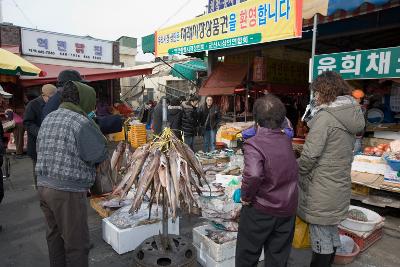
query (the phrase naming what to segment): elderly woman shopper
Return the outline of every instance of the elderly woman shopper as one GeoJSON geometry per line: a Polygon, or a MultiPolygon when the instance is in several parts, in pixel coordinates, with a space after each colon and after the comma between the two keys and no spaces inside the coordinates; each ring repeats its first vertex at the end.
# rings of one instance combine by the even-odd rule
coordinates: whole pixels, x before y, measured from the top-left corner
{"type": "Polygon", "coordinates": [[[281,127],[285,118],[286,111],[282,102],[276,97],[270,94],[257,100],[254,107],[254,113],[257,125],[255,136],[245,141],[244,148],[244,160],[245,164],[241,189],[241,198],[243,205],[240,216],[236,254],[236,267],[256,267],[262,250],[264,247],[266,267],[285,267],[291,250],[298,199],[298,167],[290,140],[281,127]]]}
{"type": "Polygon", "coordinates": [[[308,121],[309,132],[299,162],[299,169],[300,179],[299,183],[300,193],[298,215],[305,221],[310,224],[310,234],[313,253],[310,267],[327,267],[332,265],[336,250],[340,243],[338,228],[339,223],[346,218],[350,204],[351,186],[351,179],[350,174],[356,133],[362,131],[365,125],[363,114],[360,106],[351,95],[351,88],[337,73],[328,71],[323,73],[312,82],[311,88],[314,93],[316,106],[311,110],[311,116],[308,121]]]}

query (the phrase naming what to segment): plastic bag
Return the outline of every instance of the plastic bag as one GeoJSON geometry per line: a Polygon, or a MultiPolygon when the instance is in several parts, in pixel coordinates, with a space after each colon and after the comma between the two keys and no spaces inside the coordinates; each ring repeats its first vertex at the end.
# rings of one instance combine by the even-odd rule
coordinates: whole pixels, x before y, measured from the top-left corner
{"type": "Polygon", "coordinates": [[[310,239],[309,228],[309,224],[305,222],[300,218],[296,216],[294,237],[292,242],[292,246],[297,249],[304,248],[308,248],[311,246],[310,239]]]}
{"type": "Polygon", "coordinates": [[[93,185],[90,190],[92,194],[97,195],[102,195],[108,193],[109,193],[113,190],[114,184],[112,177],[110,158],[109,158],[97,166],[96,171],[96,176],[95,181],[93,185]]]}

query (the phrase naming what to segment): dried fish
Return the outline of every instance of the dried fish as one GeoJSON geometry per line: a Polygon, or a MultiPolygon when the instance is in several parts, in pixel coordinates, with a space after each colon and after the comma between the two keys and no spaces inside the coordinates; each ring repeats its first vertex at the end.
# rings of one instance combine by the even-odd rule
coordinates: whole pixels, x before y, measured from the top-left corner
{"type": "Polygon", "coordinates": [[[118,163],[118,161],[120,161],[123,155],[124,149],[125,151],[125,145],[127,145],[123,142],[120,142],[117,146],[117,147],[112,156],[111,161],[111,170],[115,170],[118,163]]]}
{"type": "MultiPolygon", "coordinates": [[[[161,135],[156,137],[152,142],[139,148],[130,156],[125,158],[122,162],[125,166],[121,167],[127,169],[121,182],[113,192],[123,198],[136,182],[136,193],[131,207],[130,212],[135,212],[140,209],[143,200],[148,194],[150,210],[155,202],[157,206],[156,214],[158,214],[158,205],[161,199],[166,199],[166,208],[169,208],[173,221],[177,217],[179,209],[187,209],[190,213],[199,209],[199,205],[193,193],[193,189],[201,196],[202,190],[198,187],[202,185],[202,180],[208,184],[204,177],[204,175],[201,165],[191,150],[180,140],[175,137],[171,129],[166,128],[161,135]],[[192,175],[192,169],[198,177],[198,181],[195,180],[192,175]]],[[[124,151],[128,154],[127,150],[124,151]]]]}

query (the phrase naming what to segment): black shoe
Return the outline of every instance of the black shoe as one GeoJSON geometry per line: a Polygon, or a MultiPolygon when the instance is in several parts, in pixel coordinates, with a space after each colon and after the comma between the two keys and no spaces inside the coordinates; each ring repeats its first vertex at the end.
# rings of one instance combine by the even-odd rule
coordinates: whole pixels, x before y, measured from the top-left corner
{"type": "Polygon", "coordinates": [[[0,232],[2,232],[2,225],[0,225],[0,232]]]}

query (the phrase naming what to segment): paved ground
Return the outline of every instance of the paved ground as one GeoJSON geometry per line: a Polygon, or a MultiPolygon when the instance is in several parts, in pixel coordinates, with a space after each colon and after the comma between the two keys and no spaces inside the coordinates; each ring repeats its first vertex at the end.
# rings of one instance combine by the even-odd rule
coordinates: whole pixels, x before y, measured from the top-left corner
{"type": "MultiPolygon", "coordinates": [[[[0,266],[43,267],[48,266],[47,255],[47,246],[45,240],[45,222],[39,207],[37,195],[32,186],[31,169],[30,159],[21,160],[12,160],[12,181],[15,188],[11,188],[9,183],[5,181],[6,193],[5,198],[0,206],[0,224],[3,225],[3,230],[0,234],[0,266]]],[[[347,266],[354,267],[391,267],[400,266],[400,242],[399,238],[400,222],[400,212],[389,210],[380,210],[386,217],[386,225],[394,230],[385,229],[385,237],[374,246],[360,255],[354,263],[347,266]]],[[[89,224],[91,237],[94,247],[90,253],[90,265],[98,267],[131,266],[131,253],[120,256],[107,244],[101,238],[101,219],[93,210],[89,209],[89,224]]],[[[292,250],[289,266],[298,267],[308,266],[311,253],[307,250],[292,250]]],[[[191,238],[191,228],[194,224],[199,223],[199,219],[182,218],[181,223],[181,234],[191,238]]]]}

